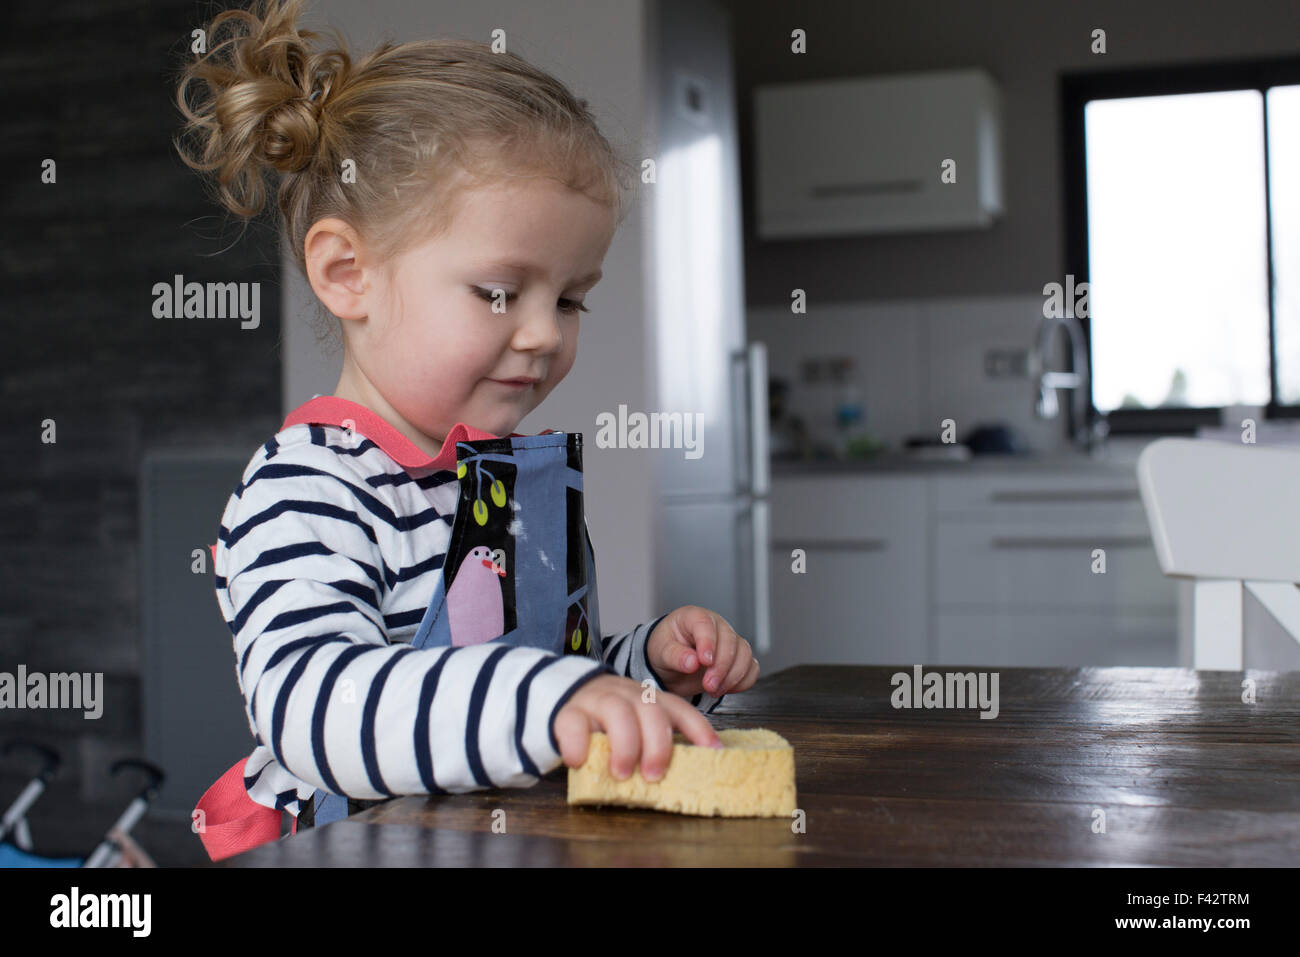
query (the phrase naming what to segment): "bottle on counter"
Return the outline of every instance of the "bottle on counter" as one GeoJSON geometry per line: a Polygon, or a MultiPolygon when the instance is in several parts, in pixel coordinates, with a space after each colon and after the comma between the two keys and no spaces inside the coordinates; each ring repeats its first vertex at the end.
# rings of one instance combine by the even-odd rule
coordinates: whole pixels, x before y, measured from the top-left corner
{"type": "Polygon", "coordinates": [[[832,402],[836,436],[834,453],[837,457],[855,459],[870,458],[887,450],[887,444],[866,428],[866,407],[856,373],[856,361],[850,357],[843,357],[832,364],[832,402]]]}
{"type": "Polygon", "coordinates": [[[856,373],[856,361],[851,357],[841,357],[832,364],[832,388],[833,410],[837,439],[837,454],[848,456],[853,439],[860,438],[865,419],[865,408],[856,373]]]}

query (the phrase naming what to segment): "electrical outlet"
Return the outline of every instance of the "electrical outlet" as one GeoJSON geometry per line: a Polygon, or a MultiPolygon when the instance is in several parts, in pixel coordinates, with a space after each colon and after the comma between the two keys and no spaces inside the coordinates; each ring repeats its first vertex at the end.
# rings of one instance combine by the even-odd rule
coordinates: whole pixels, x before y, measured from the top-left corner
{"type": "Polygon", "coordinates": [[[1007,378],[1028,378],[1028,349],[1021,349],[991,349],[986,351],[984,357],[984,369],[986,377],[994,379],[1007,378]]]}

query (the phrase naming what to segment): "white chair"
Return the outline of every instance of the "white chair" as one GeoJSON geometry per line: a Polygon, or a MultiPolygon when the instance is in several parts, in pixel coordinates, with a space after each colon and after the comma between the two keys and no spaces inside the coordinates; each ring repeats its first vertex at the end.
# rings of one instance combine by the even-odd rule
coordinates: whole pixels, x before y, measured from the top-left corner
{"type": "MultiPolygon", "coordinates": [[[[1194,579],[1190,627],[1194,669],[1239,671],[1248,665],[1243,660],[1243,591],[1249,591],[1296,643],[1300,643],[1300,474],[1300,450],[1202,439],[1164,438],[1146,445],[1136,463],[1140,490],[1160,565],[1166,575],[1194,579]]],[[[1287,641],[1288,654],[1296,648],[1287,641]]]]}

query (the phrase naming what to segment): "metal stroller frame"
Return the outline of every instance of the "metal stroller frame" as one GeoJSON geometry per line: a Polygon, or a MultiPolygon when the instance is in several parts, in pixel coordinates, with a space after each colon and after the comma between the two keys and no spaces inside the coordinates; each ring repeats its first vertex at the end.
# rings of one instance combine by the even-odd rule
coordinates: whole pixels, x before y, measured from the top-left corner
{"type": "Polygon", "coordinates": [[[146,811],[165,779],[163,771],[147,761],[129,758],[118,760],[110,767],[110,774],[115,777],[124,770],[135,769],[145,772],[146,783],[87,858],[55,858],[43,857],[34,851],[26,814],[43,793],[49,780],[62,764],[61,756],[52,748],[38,742],[22,739],[6,741],[0,751],[6,756],[20,749],[29,750],[41,755],[42,767],[6,811],[0,821],[0,851],[12,861],[1,866],[24,867],[123,867],[124,852],[118,834],[129,841],[129,833],[146,811]]]}

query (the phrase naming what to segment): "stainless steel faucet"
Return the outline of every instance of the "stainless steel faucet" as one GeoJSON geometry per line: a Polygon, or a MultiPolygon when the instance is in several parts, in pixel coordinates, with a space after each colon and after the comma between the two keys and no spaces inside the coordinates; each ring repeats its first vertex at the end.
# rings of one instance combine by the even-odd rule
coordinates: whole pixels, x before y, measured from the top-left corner
{"type": "Polygon", "coordinates": [[[1074,316],[1059,317],[1044,317],[1040,326],[1037,344],[1030,361],[1031,376],[1037,379],[1038,396],[1035,406],[1035,415],[1047,419],[1058,417],[1059,408],[1056,389],[1072,390],[1073,434],[1070,442],[1089,451],[1102,432],[1090,428],[1087,422],[1087,408],[1090,396],[1087,348],[1082,326],[1074,316]],[[1058,328],[1064,328],[1070,340],[1072,371],[1066,372],[1049,370],[1051,338],[1058,328]]]}

